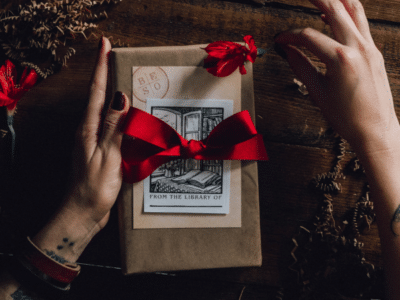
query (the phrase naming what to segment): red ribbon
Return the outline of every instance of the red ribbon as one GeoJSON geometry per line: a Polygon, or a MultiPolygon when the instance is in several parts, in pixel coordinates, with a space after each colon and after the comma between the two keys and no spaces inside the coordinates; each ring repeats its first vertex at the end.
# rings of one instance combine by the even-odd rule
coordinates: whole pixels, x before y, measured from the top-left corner
{"type": "Polygon", "coordinates": [[[124,177],[124,181],[131,183],[140,181],[144,179],[157,169],[161,165],[179,157],[184,159],[191,158],[201,160],[269,160],[263,143],[263,139],[261,135],[257,133],[248,111],[242,111],[224,120],[214,128],[206,139],[200,141],[192,140],[188,141],[181,136],[170,126],[163,121],[137,108],[131,107],[126,117],[126,123],[123,130],[123,133],[133,138],[124,139],[122,146],[122,165],[124,177]]]}

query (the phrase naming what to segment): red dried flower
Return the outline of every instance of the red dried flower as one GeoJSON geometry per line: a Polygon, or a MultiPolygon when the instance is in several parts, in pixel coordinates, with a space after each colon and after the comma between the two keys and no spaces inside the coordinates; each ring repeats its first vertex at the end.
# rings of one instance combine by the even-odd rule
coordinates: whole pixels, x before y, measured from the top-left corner
{"type": "Polygon", "coordinates": [[[14,65],[10,60],[6,60],[5,65],[1,66],[0,71],[0,106],[6,106],[8,110],[13,110],[16,106],[17,103],[26,92],[34,86],[37,80],[37,76],[36,72],[32,68],[28,73],[28,68],[25,68],[21,77],[19,83],[20,84],[16,83],[17,77],[17,71],[14,65]]]}
{"type": "Polygon", "coordinates": [[[253,37],[247,34],[244,38],[247,47],[240,45],[240,44],[228,41],[219,41],[209,44],[204,50],[208,53],[208,57],[204,61],[204,68],[206,68],[208,72],[218,77],[224,77],[229,75],[235,71],[239,67],[240,72],[242,75],[247,74],[243,63],[247,60],[254,63],[257,56],[257,49],[253,37]]]}

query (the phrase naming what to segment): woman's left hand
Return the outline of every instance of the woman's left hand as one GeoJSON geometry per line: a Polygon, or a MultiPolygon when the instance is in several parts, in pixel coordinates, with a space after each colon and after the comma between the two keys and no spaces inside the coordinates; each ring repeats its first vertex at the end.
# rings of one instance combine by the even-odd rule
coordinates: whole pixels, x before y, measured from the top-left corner
{"type": "Polygon", "coordinates": [[[75,261],[80,255],[93,236],[107,224],[110,211],[116,200],[122,184],[121,161],[121,144],[123,135],[120,130],[120,126],[129,108],[127,96],[117,91],[103,121],[102,114],[105,103],[109,69],[108,60],[111,49],[111,45],[107,38],[102,38],[99,49],[98,59],[94,70],[90,86],[88,105],[81,124],[77,132],[74,153],[73,171],[69,190],[60,208],[47,225],[33,238],[33,242],[40,248],[50,254],[58,256],[70,262],[75,261]]]}
{"type": "Polygon", "coordinates": [[[74,152],[74,158],[72,180],[68,202],[75,205],[92,216],[93,220],[99,223],[102,228],[107,222],[110,210],[115,202],[122,184],[121,161],[121,144],[123,135],[120,130],[120,126],[129,108],[127,97],[118,91],[115,95],[112,103],[103,121],[101,117],[105,102],[105,97],[107,86],[108,62],[111,46],[107,39],[103,38],[96,66],[91,81],[88,106],[76,135],[76,146],[74,152]]]}

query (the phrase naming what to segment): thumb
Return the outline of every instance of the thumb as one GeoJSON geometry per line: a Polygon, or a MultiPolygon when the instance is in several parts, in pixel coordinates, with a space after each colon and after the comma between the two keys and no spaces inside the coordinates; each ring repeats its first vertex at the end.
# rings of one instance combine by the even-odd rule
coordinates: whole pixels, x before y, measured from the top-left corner
{"type": "Polygon", "coordinates": [[[113,100],[105,118],[103,128],[102,135],[99,144],[105,148],[107,148],[111,145],[115,145],[119,149],[121,145],[123,133],[121,132],[120,127],[127,112],[129,108],[127,96],[121,92],[116,92],[113,100]]]}
{"type": "Polygon", "coordinates": [[[322,90],[322,83],[324,76],[320,71],[302,51],[293,46],[281,44],[275,44],[279,51],[276,51],[282,56],[287,59],[289,65],[297,77],[306,85],[307,89],[312,97],[318,99],[322,90]]]}

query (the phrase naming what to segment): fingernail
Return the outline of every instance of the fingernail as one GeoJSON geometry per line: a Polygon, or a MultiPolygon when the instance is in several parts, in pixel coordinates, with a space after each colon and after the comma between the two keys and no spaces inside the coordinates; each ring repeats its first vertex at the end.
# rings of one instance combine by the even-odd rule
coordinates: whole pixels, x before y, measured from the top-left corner
{"type": "Polygon", "coordinates": [[[102,36],[99,42],[98,46],[98,50],[100,50],[102,47],[104,43],[104,37],[102,36]]]}
{"type": "Polygon", "coordinates": [[[274,48],[275,52],[284,59],[288,58],[287,57],[287,54],[286,53],[279,44],[275,43],[274,48]]]}
{"type": "Polygon", "coordinates": [[[125,99],[122,93],[123,92],[117,91],[114,96],[114,99],[111,106],[111,109],[119,111],[123,110],[125,106],[125,99]]]}

